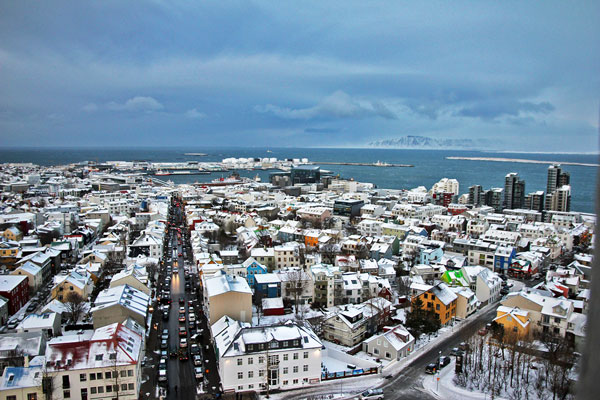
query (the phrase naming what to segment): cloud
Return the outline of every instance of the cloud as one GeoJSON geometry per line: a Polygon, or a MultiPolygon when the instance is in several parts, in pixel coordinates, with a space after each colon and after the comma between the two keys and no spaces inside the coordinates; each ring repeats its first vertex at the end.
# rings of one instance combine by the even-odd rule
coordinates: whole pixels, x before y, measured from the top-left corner
{"type": "Polygon", "coordinates": [[[206,117],[206,114],[199,111],[195,108],[194,108],[185,112],[185,116],[188,118],[193,119],[202,119],[206,117]]]}
{"type": "Polygon", "coordinates": [[[98,106],[94,103],[88,103],[88,104],[82,107],[82,110],[86,112],[94,112],[98,110],[98,106]]]}
{"type": "Polygon", "coordinates": [[[503,116],[516,117],[529,114],[548,114],[556,108],[551,103],[547,102],[542,102],[536,103],[528,101],[504,100],[489,100],[483,101],[471,106],[464,107],[458,110],[456,114],[459,116],[480,118],[484,120],[493,120],[503,116]]]}
{"type": "Polygon", "coordinates": [[[149,112],[161,110],[165,107],[155,99],[151,97],[141,96],[137,96],[127,100],[125,103],[110,102],[106,105],[107,109],[114,111],[128,111],[132,112],[137,111],[149,112]]]}
{"type": "Polygon", "coordinates": [[[263,106],[256,106],[255,111],[262,113],[269,113],[284,119],[301,119],[306,120],[319,118],[332,119],[358,119],[374,117],[381,117],[387,119],[396,119],[396,115],[381,102],[372,102],[353,98],[343,91],[338,90],[325,98],[313,107],[293,109],[270,104],[263,106]]]}
{"type": "Polygon", "coordinates": [[[340,129],[338,128],[318,128],[314,127],[312,128],[308,128],[304,129],[304,132],[307,133],[332,133],[336,133],[340,131],[340,129]]]}

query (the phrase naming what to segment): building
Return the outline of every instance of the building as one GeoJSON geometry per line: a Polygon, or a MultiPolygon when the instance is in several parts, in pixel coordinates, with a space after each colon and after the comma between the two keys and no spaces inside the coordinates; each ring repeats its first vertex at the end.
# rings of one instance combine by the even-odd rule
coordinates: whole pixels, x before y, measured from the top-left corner
{"type": "Polygon", "coordinates": [[[563,185],[546,196],[546,209],[550,211],[568,212],[570,211],[571,197],[571,187],[568,185],[563,185]]]}
{"type": "Polygon", "coordinates": [[[521,310],[517,307],[498,306],[497,314],[493,321],[495,322],[503,328],[505,336],[514,335],[518,338],[527,338],[530,333],[530,326],[529,313],[525,310],[521,310]]]}
{"type": "Polygon", "coordinates": [[[519,179],[518,173],[508,173],[505,178],[504,194],[503,209],[520,209],[524,207],[525,185],[525,181],[519,179]]]}
{"type": "Polygon", "coordinates": [[[535,191],[537,192],[532,192],[527,195],[524,200],[524,208],[530,210],[534,210],[541,213],[544,209],[544,191],[535,191]]]}
{"type": "Polygon", "coordinates": [[[61,325],[61,317],[59,314],[52,312],[48,312],[40,314],[28,314],[23,321],[17,326],[16,331],[19,332],[44,332],[49,337],[58,336],[62,334],[61,325]]]}
{"type": "Polygon", "coordinates": [[[28,277],[28,282],[31,294],[35,293],[41,286],[43,282],[42,269],[34,263],[28,261],[11,272],[11,275],[20,275],[28,277]]]}
{"type": "Polygon", "coordinates": [[[363,200],[349,200],[339,199],[335,200],[333,208],[334,214],[335,215],[345,216],[350,217],[355,217],[360,215],[360,210],[365,204],[363,200]]]}
{"type": "Polygon", "coordinates": [[[468,202],[468,204],[470,204],[476,207],[477,207],[481,206],[484,202],[484,192],[481,185],[474,185],[469,187],[468,202]]]}
{"type": "Polygon", "coordinates": [[[394,327],[384,327],[384,333],[372,336],[362,342],[362,350],[373,357],[393,361],[399,360],[411,354],[414,350],[415,342],[415,338],[405,329],[403,325],[398,325],[394,327]]]}
{"type": "Polygon", "coordinates": [[[423,310],[431,311],[438,315],[441,324],[444,325],[450,322],[456,316],[457,300],[457,295],[444,283],[440,282],[419,294],[413,296],[412,301],[413,307],[417,298],[421,299],[423,306],[423,310]]]}
{"type": "Polygon", "coordinates": [[[8,302],[8,311],[9,315],[13,315],[23,307],[29,300],[29,290],[28,277],[24,275],[5,275],[0,278],[0,296],[4,297],[8,302]]]}
{"type": "Polygon", "coordinates": [[[244,278],[228,275],[220,275],[212,277],[203,276],[204,296],[204,302],[205,312],[208,317],[209,324],[216,322],[222,317],[226,315],[230,318],[243,322],[251,322],[252,318],[252,292],[248,283],[244,278]]]}
{"type": "Polygon", "coordinates": [[[258,392],[266,390],[282,390],[299,388],[320,383],[321,377],[322,343],[311,329],[302,325],[289,322],[287,323],[261,327],[242,327],[238,324],[231,324],[214,337],[215,345],[222,388],[225,393],[258,392]]]}
{"type": "Polygon", "coordinates": [[[52,399],[81,399],[114,398],[136,400],[139,394],[142,376],[143,338],[140,333],[121,324],[116,323],[97,329],[92,332],[62,336],[49,341],[46,348],[46,369],[50,379],[48,383],[44,383],[51,391],[52,399]]]}
{"type": "Polygon", "coordinates": [[[276,298],[281,297],[282,293],[281,288],[281,281],[278,275],[274,273],[267,273],[263,274],[259,274],[255,276],[255,285],[254,283],[255,294],[263,298],[276,298]]]}
{"type": "Polygon", "coordinates": [[[43,399],[42,381],[43,371],[43,358],[38,357],[26,366],[10,366],[4,369],[0,382],[0,396],[2,399],[21,400],[43,399]]]}
{"type": "Polygon", "coordinates": [[[560,165],[556,164],[548,167],[547,176],[547,181],[545,205],[545,210],[564,211],[570,211],[570,174],[562,171],[560,165]],[[569,186],[568,194],[565,189],[560,196],[555,196],[555,191],[556,191],[564,186],[569,186]]]}
{"type": "Polygon", "coordinates": [[[114,288],[119,286],[128,285],[128,286],[138,290],[147,295],[150,296],[151,292],[150,288],[142,281],[148,281],[144,277],[148,278],[142,274],[135,268],[129,268],[131,269],[126,269],[114,275],[111,279],[109,286],[110,288],[114,288]]]}
{"type": "Polygon", "coordinates": [[[121,323],[130,317],[132,319],[142,326],[146,327],[146,320],[148,313],[148,309],[150,302],[150,297],[141,291],[128,285],[121,285],[104,290],[99,293],[94,303],[94,307],[91,310],[95,329],[116,323],[121,323]]]}
{"type": "Polygon", "coordinates": [[[365,338],[368,321],[364,316],[362,308],[351,304],[343,306],[325,318],[323,322],[323,337],[329,341],[345,346],[352,347],[358,344],[365,338]]]}
{"type": "Polygon", "coordinates": [[[320,181],[320,166],[304,165],[300,165],[291,169],[290,174],[291,185],[311,183],[316,183],[320,181]]]}
{"type": "Polygon", "coordinates": [[[484,198],[484,204],[493,208],[497,212],[501,212],[503,204],[504,196],[504,189],[500,188],[492,188],[492,189],[485,191],[484,198]]]}
{"type": "Polygon", "coordinates": [[[325,264],[318,264],[310,267],[310,272],[314,286],[314,297],[313,301],[317,306],[324,307],[330,307],[341,303],[343,288],[342,272],[339,267],[337,267],[325,264]]]}
{"type": "Polygon", "coordinates": [[[84,299],[88,299],[92,292],[93,288],[93,283],[90,275],[86,273],[81,273],[73,271],[54,286],[51,291],[53,299],[57,299],[64,303],[68,301],[69,293],[75,293],[84,299]]]}

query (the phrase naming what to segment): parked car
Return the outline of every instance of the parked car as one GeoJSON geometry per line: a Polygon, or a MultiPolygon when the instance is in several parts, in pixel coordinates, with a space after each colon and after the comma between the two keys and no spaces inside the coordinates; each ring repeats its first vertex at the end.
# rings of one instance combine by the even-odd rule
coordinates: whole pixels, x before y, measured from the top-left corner
{"type": "Polygon", "coordinates": [[[383,390],[381,389],[370,389],[360,394],[359,397],[361,399],[378,400],[382,400],[384,397],[383,390]]]}
{"type": "Polygon", "coordinates": [[[194,322],[195,320],[195,315],[194,313],[190,313],[189,316],[189,320],[190,322],[194,322]]]}
{"type": "Polygon", "coordinates": [[[456,356],[461,355],[464,353],[462,350],[457,347],[455,347],[450,351],[450,355],[452,356],[456,356]]]}
{"type": "Polygon", "coordinates": [[[187,342],[187,338],[183,337],[181,338],[180,339],[180,347],[183,348],[187,348],[188,343],[187,342]]]}
{"type": "Polygon", "coordinates": [[[198,380],[202,380],[203,378],[203,371],[201,367],[196,367],[195,369],[194,367],[195,378],[198,380]]]}
{"type": "Polygon", "coordinates": [[[15,329],[17,327],[18,323],[18,321],[16,320],[11,320],[7,325],[8,329],[15,329]]]}
{"type": "Polygon", "coordinates": [[[162,340],[168,340],[169,336],[169,330],[167,329],[163,329],[161,337],[162,340]]]}
{"type": "Polygon", "coordinates": [[[168,340],[164,339],[162,340],[161,341],[161,346],[160,344],[161,349],[167,349],[168,347],[168,340]]]}
{"type": "Polygon", "coordinates": [[[187,336],[187,331],[185,327],[186,326],[180,326],[179,329],[179,334],[180,338],[182,336],[187,336]]]}
{"type": "Polygon", "coordinates": [[[192,355],[199,355],[200,353],[200,349],[198,345],[198,344],[195,343],[190,345],[190,350],[192,355]]]}
{"type": "Polygon", "coordinates": [[[431,363],[427,365],[425,369],[425,373],[430,374],[435,374],[435,373],[438,369],[437,363],[431,363]]]}
{"type": "Polygon", "coordinates": [[[167,370],[165,369],[159,369],[158,372],[158,381],[162,383],[166,382],[167,380],[167,370]]]}
{"type": "Polygon", "coordinates": [[[179,319],[178,317],[179,322],[181,322],[185,323],[186,319],[186,316],[184,312],[183,314],[179,314],[179,319]]]}
{"type": "Polygon", "coordinates": [[[193,357],[193,361],[194,365],[198,367],[202,366],[202,357],[199,355],[194,355],[193,357]]]}
{"type": "Polygon", "coordinates": [[[445,356],[441,356],[439,360],[440,366],[440,368],[442,368],[448,365],[451,361],[450,357],[445,356]]]}

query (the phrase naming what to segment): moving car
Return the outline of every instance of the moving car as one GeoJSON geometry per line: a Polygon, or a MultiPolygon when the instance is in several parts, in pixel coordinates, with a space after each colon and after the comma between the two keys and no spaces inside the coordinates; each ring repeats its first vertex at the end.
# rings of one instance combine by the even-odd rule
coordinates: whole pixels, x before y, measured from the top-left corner
{"type": "Polygon", "coordinates": [[[431,363],[427,365],[425,369],[425,373],[430,374],[435,374],[435,373],[438,369],[437,363],[431,363]]]}
{"type": "Polygon", "coordinates": [[[188,343],[187,342],[187,338],[183,337],[181,338],[180,339],[180,347],[183,348],[187,348],[188,343]]]}
{"type": "Polygon", "coordinates": [[[167,349],[168,347],[168,340],[164,339],[162,340],[161,341],[161,346],[160,344],[161,349],[167,349]]]}
{"type": "Polygon", "coordinates": [[[359,397],[361,399],[365,399],[382,400],[384,397],[383,390],[381,389],[370,389],[360,394],[359,397]]]}
{"type": "Polygon", "coordinates": [[[182,336],[187,336],[187,332],[185,327],[184,326],[180,326],[179,329],[179,334],[180,338],[182,336]]]}
{"type": "Polygon", "coordinates": [[[201,367],[196,367],[195,369],[194,367],[195,378],[198,380],[202,380],[203,378],[203,372],[201,367]]]}
{"type": "Polygon", "coordinates": [[[196,367],[201,367],[202,365],[202,357],[199,355],[194,355],[193,358],[193,362],[196,367]]]}
{"type": "Polygon", "coordinates": [[[450,363],[451,360],[450,357],[445,356],[441,356],[439,360],[440,366],[440,368],[442,368],[446,366],[450,363]]]}
{"type": "Polygon", "coordinates": [[[162,340],[168,340],[169,336],[169,330],[167,329],[163,329],[161,337],[162,340]]]}
{"type": "Polygon", "coordinates": [[[179,322],[181,322],[185,323],[186,319],[185,313],[181,314],[179,314],[179,322]]]}

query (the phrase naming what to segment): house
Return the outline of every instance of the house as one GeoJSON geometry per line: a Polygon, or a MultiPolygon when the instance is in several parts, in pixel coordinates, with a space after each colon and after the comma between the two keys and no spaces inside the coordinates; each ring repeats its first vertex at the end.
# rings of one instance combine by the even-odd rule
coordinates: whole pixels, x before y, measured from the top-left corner
{"type": "Polygon", "coordinates": [[[163,251],[163,243],[162,239],[148,233],[145,230],[142,234],[129,245],[130,254],[131,258],[141,254],[152,257],[161,258],[163,251]]]}
{"type": "Polygon", "coordinates": [[[502,327],[503,327],[505,335],[514,335],[519,338],[527,338],[530,333],[530,325],[529,313],[525,310],[521,310],[517,307],[498,306],[497,314],[493,321],[502,327]]]}
{"type": "Polygon", "coordinates": [[[150,288],[145,284],[141,281],[143,280],[147,281],[147,274],[144,279],[144,275],[139,272],[136,268],[130,268],[115,274],[112,278],[108,287],[112,288],[124,285],[127,285],[138,290],[142,292],[148,296],[150,296],[151,292],[150,288]]]}
{"type": "Polygon", "coordinates": [[[424,310],[431,311],[438,315],[441,324],[444,325],[450,322],[456,315],[457,300],[458,296],[444,283],[440,282],[417,295],[412,297],[412,305],[414,306],[418,297],[422,302],[424,310]]]}
{"type": "Polygon", "coordinates": [[[148,315],[148,309],[150,302],[150,297],[141,291],[128,285],[122,285],[120,286],[112,287],[102,291],[98,295],[91,310],[95,329],[115,323],[121,323],[128,318],[132,319],[142,326],[146,327],[146,319],[148,315]]]}
{"type": "Polygon", "coordinates": [[[343,295],[344,303],[359,304],[362,300],[362,284],[357,273],[345,273],[342,275],[343,285],[343,295]]]}
{"type": "Polygon", "coordinates": [[[283,299],[280,297],[276,297],[272,298],[262,298],[261,302],[263,315],[265,316],[280,315],[284,315],[284,310],[283,299]]]}
{"type": "Polygon", "coordinates": [[[49,337],[58,336],[62,334],[61,325],[61,317],[58,313],[48,312],[50,313],[32,314],[27,315],[23,321],[17,326],[16,331],[19,332],[44,332],[49,337]]]}
{"type": "Polygon", "coordinates": [[[342,273],[340,268],[325,264],[318,264],[310,267],[310,272],[314,285],[314,297],[313,301],[317,306],[328,307],[334,306],[337,302],[341,303],[343,287],[342,273]]]}
{"type": "Polygon", "coordinates": [[[13,315],[25,305],[29,300],[29,290],[28,277],[24,275],[5,275],[0,277],[0,296],[4,297],[8,302],[8,311],[9,315],[13,315]]]}
{"type": "Polygon", "coordinates": [[[468,287],[452,287],[450,288],[457,296],[456,319],[464,319],[475,312],[479,307],[481,303],[477,298],[474,292],[468,287]]]}
{"type": "Polygon", "coordinates": [[[281,281],[278,275],[274,273],[267,273],[263,274],[258,274],[254,276],[255,281],[254,288],[256,294],[262,298],[274,298],[281,297],[281,281]]]}
{"type": "Polygon", "coordinates": [[[251,252],[251,257],[255,259],[259,263],[263,265],[267,266],[268,271],[271,272],[275,267],[275,257],[273,248],[253,248],[251,252]]]}
{"type": "Polygon", "coordinates": [[[57,400],[68,399],[105,398],[105,397],[134,400],[138,399],[142,377],[143,339],[138,332],[122,324],[114,323],[91,332],[67,335],[55,338],[48,342],[45,355],[46,361],[45,369],[52,380],[52,398],[57,400]]]}
{"type": "Polygon", "coordinates": [[[208,316],[209,324],[217,321],[226,314],[230,318],[244,322],[250,322],[252,318],[252,292],[248,283],[245,279],[233,275],[220,275],[212,277],[203,276],[203,284],[204,306],[206,315],[208,316]]]}
{"type": "Polygon", "coordinates": [[[247,269],[246,277],[248,284],[251,288],[254,288],[255,280],[255,275],[262,274],[267,274],[267,267],[259,263],[251,257],[247,258],[242,265],[247,269]]]}
{"type": "Polygon", "coordinates": [[[364,317],[362,308],[354,305],[345,305],[335,311],[324,319],[323,324],[323,337],[328,340],[340,345],[351,347],[356,345],[364,339],[368,322],[364,317]]]}
{"type": "Polygon", "coordinates": [[[439,263],[444,255],[444,252],[441,247],[424,247],[420,249],[418,256],[418,264],[430,265],[434,263],[439,263]]]}
{"type": "Polygon", "coordinates": [[[498,275],[498,274],[484,267],[478,266],[464,266],[461,270],[463,276],[469,284],[469,288],[474,291],[482,306],[486,305],[489,303],[497,301],[500,297],[500,291],[502,287],[502,280],[498,275]]]}
{"type": "Polygon", "coordinates": [[[102,252],[93,250],[79,261],[79,264],[85,264],[90,262],[93,263],[99,263],[103,266],[108,260],[108,256],[102,252]]]}
{"type": "Polygon", "coordinates": [[[415,338],[405,329],[403,325],[398,325],[394,327],[384,327],[384,333],[372,336],[362,342],[362,350],[374,357],[391,361],[398,360],[407,356],[414,351],[415,342],[415,338]]]}
{"type": "Polygon", "coordinates": [[[34,293],[40,288],[43,283],[42,270],[39,266],[29,261],[10,272],[11,275],[18,275],[27,276],[29,285],[30,293],[34,293]]]}
{"type": "Polygon", "coordinates": [[[0,297],[0,325],[4,325],[8,320],[9,316],[8,309],[8,300],[1,296],[0,297]]]}
{"type": "Polygon", "coordinates": [[[42,279],[45,281],[51,278],[52,273],[58,271],[60,265],[59,252],[49,249],[45,249],[47,250],[37,251],[22,258],[18,261],[16,265],[19,266],[23,265],[26,263],[32,263],[36,265],[41,269],[42,279]]]}
{"type": "Polygon", "coordinates": [[[266,389],[266,379],[269,378],[269,390],[282,390],[298,388],[321,383],[321,353],[322,343],[314,332],[306,326],[290,322],[264,327],[242,327],[238,324],[231,324],[214,337],[222,388],[225,393],[234,392],[238,393],[262,391],[266,389]]]}
{"type": "Polygon", "coordinates": [[[540,333],[552,333],[564,337],[568,330],[568,324],[574,311],[574,307],[573,302],[562,297],[556,298],[533,291],[528,292],[520,291],[522,292],[509,293],[501,303],[504,306],[527,311],[532,325],[531,330],[540,333]]]}
{"type": "Polygon", "coordinates": [[[64,303],[68,301],[69,293],[75,293],[84,299],[88,299],[93,289],[93,284],[90,275],[74,271],[65,277],[57,277],[58,281],[52,289],[51,293],[53,299],[57,299],[64,303]]]}
{"type": "Polygon", "coordinates": [[[11,241],[18,241],[22,240],[23,236],[22,232],[17,228],[17,227],[13,226],[3,230],[5,231],[1,234],[6,240],[11,241]]]}
{"type": "Polygon", "coordinates": [[[43,371],[43,358],[39,356],[24,366],[12,366],[5,368],[0,379],[0,397],[3,399],[22,400],[43,399],[42,381],[43,371]]]}
{"type": "Polygon", "coordinates": [[[311,274],[308,273],[301,269],[286,269],[277,273],[281,281],[281,295],[284,299],[295,302],[297,297],[298,304],[308,304],[312,303],[314,295],[314,282],[311,274]]]}
{"type": "Polygon", "coordinates": [[[35,332],[21,332],[5,334],[0,334],[0,369],[10,366],[23,366],[25,361],[24,356],[31,357],[35,357],[44,354],[46,347],[46,335],[40,331],[35,332]]]}

